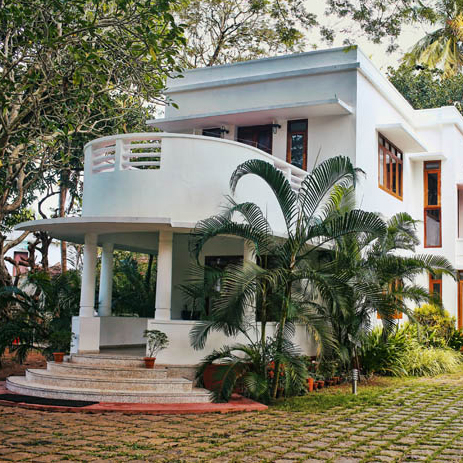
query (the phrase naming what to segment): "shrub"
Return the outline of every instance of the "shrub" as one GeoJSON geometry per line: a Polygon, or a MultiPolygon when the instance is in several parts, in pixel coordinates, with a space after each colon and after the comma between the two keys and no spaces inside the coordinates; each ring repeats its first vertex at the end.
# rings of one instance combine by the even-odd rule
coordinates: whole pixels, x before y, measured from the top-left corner
{"type": "Polygon", "coordinates": [[[446,347],[455,330],[455,318],[450,316],[448,312],[442,308],[431,304],[425,304],[414,310],[414,317],[421,327],[419,340],[423,345],[438,347],[446,347]]]}
{"type": "Polygon", "coordinates": [[[366,335],[362,343],[362,368],[366,374],[376,373],[385,375],[402,376],[432,376],[445,373],[453,373],[459,370],[463,364],[463,356],[454,350],[446,347],[425,346],[418,341],[416,325],[407,324],[397,329],[385,339],[381,328],[376,328],[366,335]]]}
{"type": "Polygon", "coordinates": [[[452,335],[449,340],[448,345],[451,348],[458,351],[461,351],[463,347],[463,333],[462,329],[455,329],[452,335]]]}

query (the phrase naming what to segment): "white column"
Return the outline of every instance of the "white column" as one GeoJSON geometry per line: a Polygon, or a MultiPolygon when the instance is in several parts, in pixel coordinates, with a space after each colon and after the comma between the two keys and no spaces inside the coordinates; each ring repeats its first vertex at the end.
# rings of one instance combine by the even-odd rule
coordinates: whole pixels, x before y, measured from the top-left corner
{"type": "MultiPolygon", "coordinates": [[[[248,262],[256,263],[256,257],[254,253],[254,247],[252,242],[245,240],[244,242],[243,257],[243,263],[248,262]]],[[[255,323],[255,298],[254,296],[252,303],[247,307],[247,311],[249,319],[250,319],[251,323],[255,323]]]]}
{"type": "Polygon", "coordinates": [[[156,309],[155,314],[155,319],[160,320],[171,320],[171,305],[172,283],[172,259],[173,237],[173,232],[169,231],[160,231],[159,236],[159,247],[157,261],[156,297],[155,305],[156,309]]]}
{"type": "Polygon", "coordinates": [[[93,233],[89,233],[85,235],[84,259],[81,290],[80,307],[78,320],[73,320],[73,332],[75,337],[72,348],[72,352],[87,353],[99,353],[100,326],[100,322],[99,318],[94,316],[95,283],[97,254],[97,235],[93,233]]]}
{"type": "Polygon", "coordinates": [[[83,264],[81,292],[79,317],[94,317],[95,280],[97,256],[97,235],[93,233],[89,233],[85,235],[85,242],[83,264]]]}
{"type": "Polygon", "coordinates": [[[99,316],[111,316],[112,291],[113,283],[113,253],[114,245],[111,243],[103,243],[102,250],[100,279],[99,296],[99,302],[98,306],[99,316]]]}

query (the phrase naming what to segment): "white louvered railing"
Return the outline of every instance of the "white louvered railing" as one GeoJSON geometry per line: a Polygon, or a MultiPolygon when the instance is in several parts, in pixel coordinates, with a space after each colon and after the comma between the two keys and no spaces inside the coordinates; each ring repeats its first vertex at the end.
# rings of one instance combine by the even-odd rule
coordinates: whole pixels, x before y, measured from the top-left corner
{"type": "MultiPolygon", "coordinates": [[[[201,136],[177,134],[153,133],[137,133],[135,134],[125,134],[101,138],[93,141],[86,145],[85,152],[85,166],[86,174],[102,174],[115,171],[136,170],[155,170],[161,168],[163,154],[162,145],[162,140],[166,138],[172,139],[197,138],[213,142],[236,143],[237,149],[241,148],[255,150],[285,174],[294,191],[298,191],[307,172],[280,159],[255,148],[251,148],[247,145],[227,140],[219,140],[201,136]]],[[[252,151],[249,158],[252,159],[252,151]]],[[[207,166],[203,167],[207,170],[207,166]]]]}

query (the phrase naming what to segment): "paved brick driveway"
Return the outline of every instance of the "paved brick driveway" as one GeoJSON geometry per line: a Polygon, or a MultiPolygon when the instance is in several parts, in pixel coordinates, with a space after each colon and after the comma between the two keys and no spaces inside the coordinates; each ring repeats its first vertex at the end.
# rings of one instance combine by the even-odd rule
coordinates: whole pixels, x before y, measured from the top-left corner
{"type": "Polygon", "coordinates": [[[343,462],[366,461],[463,461],[463,382],[459,381],[432,381],[385,390],[376,402],[367,401],[353,405],[332,407],[322,413],[313,413],[271,409],[267,412],[225,415],[177,416],[141,416],[114,414],[97,415],[36,412],[17,408],[0,407],[0,461],[91,461],[96,460],[119,461],[234,461],[238,462],[259,461],[328,461],[343,462]]]}

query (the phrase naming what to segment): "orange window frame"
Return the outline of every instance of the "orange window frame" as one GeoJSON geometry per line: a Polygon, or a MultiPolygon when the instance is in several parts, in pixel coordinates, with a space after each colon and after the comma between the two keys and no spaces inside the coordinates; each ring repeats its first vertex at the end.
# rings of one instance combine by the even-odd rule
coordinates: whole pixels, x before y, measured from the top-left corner
{"type": "Polygon", "coordinates": [[[399,149],[385,137],[380,133],[378,133],[378,184],[379,188],[385,191],[401,201],[403,200],[403,152],[399,149]],[[396,164],[395,177],[396,192],[393,191],[393,174],[392,164],[396,164]],[[392,161],[388,164],[387,162],[388,157],[392,161]],[[388,172],[388,165],[391,166],[388,172]],[[383,155],[381,159],[381,154],[383,155]]]}
{"type": "MultiPolygon", "coordinates": [[[[398,279],[388,285],[389,286],[389,290],[391,291],[393,286],[396,288],[403,283],[402,282],[400,279],[398,279]]],[[[398,312],[396,311],[392,318],[395,319],[401,319],[403,318],[403,314],[402,312],[398,312]]],[[[381,315],[377,312],[377,319],[381,319],[381,315]]]]}
{"type": "Polygon", "coordinates": [[[441,199],[441,161],[425,161],[423,166],[424,180],[424,211],[423,215],[424,221],[424,248],[442,248],[442,222],[441,199]],[[439,245],[427,245],[427,235],[426,214],[428,210],[435,210],[439,212],[439,245]],[[437,198],[437,205],[428,205],[428,174],[437,174],[437,187],[438,191],[437,198]],[[439,167],[431,169],[427,169],[428,164],[438,164],[439,167]]]}
{"type": "Polygon", "coordinates": [[[302,169],[307,171],[307,165],[308,143],[308,119],[300,119],[298,120],[292,120],[287,122],[287,148],[286,161],[290,164],[292,164],[292,155],[291,151],[292,145],[291,140],[292,142],[292,135],[303,135],[303,164],[302,169]],[[305,130],[292,131],[291,126],[297,123],[305,123],[305,130]]]}
{"type": "Polygon", "coordinates": [[[435,276],[431,273],[429,273],[429,292],[431,295],[434,291],[433,290],[433,285],[435,284],[439,284],[439,289],[440,287],[439,294],[440,298],[442,299],[442,277],[437,277],[435,276]]]}

